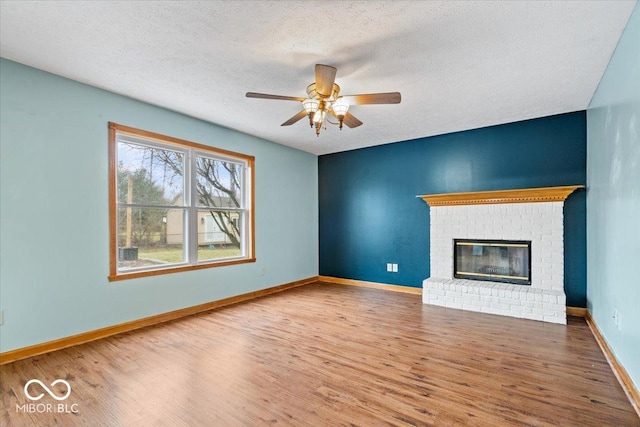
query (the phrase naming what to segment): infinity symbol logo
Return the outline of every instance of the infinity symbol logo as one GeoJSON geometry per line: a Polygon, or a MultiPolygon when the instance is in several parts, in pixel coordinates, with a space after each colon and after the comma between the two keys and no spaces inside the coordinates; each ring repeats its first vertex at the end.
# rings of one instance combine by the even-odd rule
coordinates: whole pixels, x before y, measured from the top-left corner
{"type": "Polygon", "coordinates": [[[39,400],[44,397],[44,392],[35,397],[30,395],[28,391],[28,387],[33,383],[39,384],[50,396],[59,401],[67,399],[71,393],[71,388],[70,384],[66,381],[62,379],[58,379],[50,384],[52,387],[60,383],[64,384],[67,388],[67,391],[65,395],[61,397],[59,397],[44,384],[40,380],[36,379],[31,379],[25,384],[24,389],[25,396],[29,399],[35,401],[39,400]]]}

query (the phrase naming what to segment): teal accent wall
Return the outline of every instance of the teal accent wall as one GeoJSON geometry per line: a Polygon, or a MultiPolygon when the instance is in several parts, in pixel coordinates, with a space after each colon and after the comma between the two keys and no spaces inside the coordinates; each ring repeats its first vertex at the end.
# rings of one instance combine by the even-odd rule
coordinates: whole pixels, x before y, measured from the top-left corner
{"type": "MultiPolygon", "coordinates": [[[[586,184],[586,112],[571,113],[344,152],[319,156],[320,256],[320,275],[416,287],[422,287],[422,281],[430,276],[429,249],[429,206],[415,195],[459,192],[586,184]],[[398,273],[386,272],[386,263],[398,263],[398,273]]],[[[586,199],[584,190],[570,195],[565,204],[565,289],[568,306],[586,307],[586,199]]]]}
{"type": "Polygon", "coordinates": [[[317,160],[315,156],[156,107],[0,58],[0,306],[4,311],[4,325],[0,327],[0,348],[2,352],[178,309],[318,275],[318,239],[317,160]],[[255,156],[256,263],[237,265],[108,283],[109,266],[108,195],[108,121],[255,156]]]}
{"type": "Polygon", "coordinates": [[[640,386],[640,252],[640,5],[636,6],[587,110],[587,185],[587,213],[588,307],[599,329],[618,360],[625,367],[638,389],[640,386]],[[615,310],[618,314],[618,325],[614,320],[615,310]]]}

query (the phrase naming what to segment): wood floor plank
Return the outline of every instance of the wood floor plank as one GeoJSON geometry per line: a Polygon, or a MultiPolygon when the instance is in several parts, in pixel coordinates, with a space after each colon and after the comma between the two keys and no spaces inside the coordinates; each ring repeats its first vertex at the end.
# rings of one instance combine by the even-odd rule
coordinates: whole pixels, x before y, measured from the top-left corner
{"type": "MultiPolygon", "coordinates": [[[[611,370],[583,318],[570,318],[567,326],[422,305],[420,296],[369,288],[317,283],[190,317],[0,366],[2,411],[0,421],[3,426],[152,426],[359,425],[590,426],[640,426],[640,421],[611,370]],[[28,403],[61,404],[46,393],[40,401],[32,402],[24,396],[24,384],[35,377],[47,385],[59,377],[69,382],[73,391],[64,404],[77,404],[78,413],[21,412],[15,407],[28,403]]],[[[33,395],[42,391],[34,384],[33,395]]]]}

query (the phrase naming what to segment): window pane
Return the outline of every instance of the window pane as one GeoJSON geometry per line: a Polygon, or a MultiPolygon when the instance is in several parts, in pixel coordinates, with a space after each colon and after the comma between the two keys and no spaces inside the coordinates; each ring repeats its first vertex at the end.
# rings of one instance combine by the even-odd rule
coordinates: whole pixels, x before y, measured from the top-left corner
{"type": "Polygon", "coordinates": [[[198,261],[202,261],[241,256],[242,252],[241,245],[242,237],[243,212],[237,212],[206,210],[198,210],[198,261]]]}
{"type": "Polygon", "coordinates": [[[254,261],[252,174],[254,157],[223,150],[109,122],[110,177],[109,200],[111,240],[114,244],[110,246],[110,281],[250,261],[254,261]]]}
{"type": "Polygon", "coordinates": [[[118,227],[118,270],[123,271],[160,265],[172,264],[185,262],[184,237],[184,225],[185,209],[165,209],[153,208],[125,207],[118,209],[117,215],[118,227]]]}
{"type": "Polygon", "coordinates": [[[237,163],[198,156],[196,160],[197,186],[197,205],[201,207],[225,207],[236,208],[242,206],[242,194],[241,189],[244,165],[237,163]]]}
{"type": "Polygon", "coordinates": [[[184,187],[183,173],[184,169],[184,153],[125,142],[120,141],[118,145],[117,188],[118,203],[129,203],[153,205],[184,205],[183,197],[184,187]]]}

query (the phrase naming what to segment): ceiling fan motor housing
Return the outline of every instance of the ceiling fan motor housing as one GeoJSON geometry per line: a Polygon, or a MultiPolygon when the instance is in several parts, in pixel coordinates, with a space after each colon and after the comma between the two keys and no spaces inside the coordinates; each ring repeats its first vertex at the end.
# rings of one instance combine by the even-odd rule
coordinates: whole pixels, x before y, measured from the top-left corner
{"type": "Polygon", "coordinates": [[[329,95],[323,95],[318,92],[316,88],[316,83],[314,82],[307,86],[306,91],[310,99],[319,99],[317,100],[324,99],[330,101],[334,101],[338,98],[340,90],[340,86],[334,83],[332,93],[329,95]]]}

